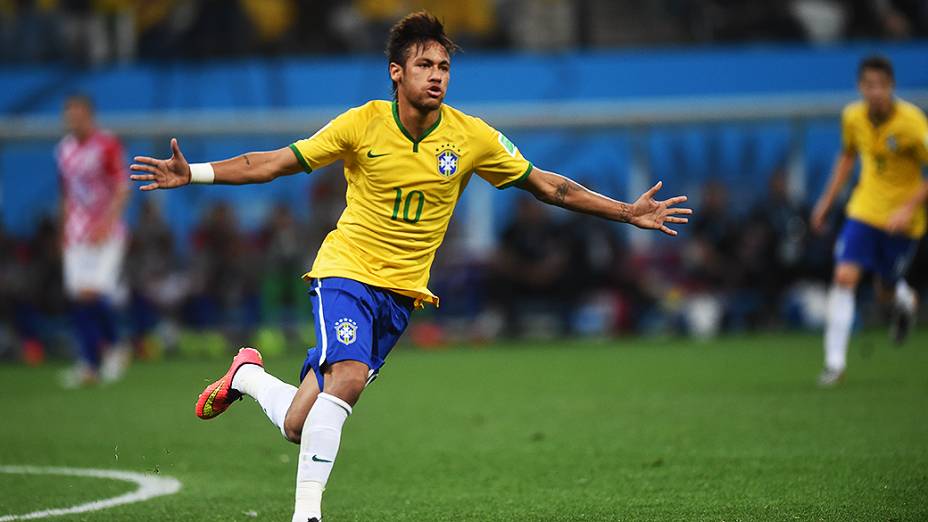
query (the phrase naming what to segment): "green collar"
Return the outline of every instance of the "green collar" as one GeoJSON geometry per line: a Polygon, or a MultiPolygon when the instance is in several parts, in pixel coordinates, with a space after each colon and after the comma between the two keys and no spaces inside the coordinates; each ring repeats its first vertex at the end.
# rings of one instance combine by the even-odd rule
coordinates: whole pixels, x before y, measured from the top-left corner
{"type": "Polygon", "coordinates": [[[438,117],[433,125],[424,131],[422,135],[417,139],[413,138],[411,135],[403,125],[398,114],[398,104],[395,99],[392,103],[392,111],[395,122],[397,126],[404,136],[412,142],[413,146],[413,152],[418,152],[418,145],[423,140],[437,128],[441,121],[441,110],[440,108],[438,117]]]}

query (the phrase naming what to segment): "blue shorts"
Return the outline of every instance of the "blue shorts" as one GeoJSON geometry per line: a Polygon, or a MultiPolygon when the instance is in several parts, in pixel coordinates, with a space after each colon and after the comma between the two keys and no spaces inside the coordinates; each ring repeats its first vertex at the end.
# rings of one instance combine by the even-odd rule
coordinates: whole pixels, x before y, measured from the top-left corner
{"type": "Polygon", "coordinates": [[[918,241],[904,236],[894,235],[856,220],[848,218],[839,234],[835,247],[835,260],[839,263],[845,262],[855,264],[866,270],[876,273],[885,284],[894,284],[905,275],[915,255],[918,241]]]}
{"type": "Polygon", "coordinates": [[[347,278],[332,277],[313,280],[309,293],[312,300],[317,346],[308,350],[300,375],[300,383],[312,369],[320,388],[323,389],[323,373],[328,366],[338,361],[353,360],[366,364],[369,368],[368,384],[376,377],[386,358],[407,327],[414,304],[414,299],[381,288],[375,287],[347,278]]]}

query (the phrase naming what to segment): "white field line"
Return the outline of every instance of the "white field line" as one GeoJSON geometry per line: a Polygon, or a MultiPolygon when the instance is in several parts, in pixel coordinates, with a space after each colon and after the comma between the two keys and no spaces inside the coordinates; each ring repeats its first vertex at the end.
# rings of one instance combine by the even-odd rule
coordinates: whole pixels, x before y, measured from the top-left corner
{"type": "Polygon", "coordinates": [[[139,488],[132,492],[108,499],[89,502],[71,507],[51,509],[24,514],[13,514],[0,516],[0,522],[4,522],[20,520],[31,520],[49,517],[89,512],[126,504],[145,501],[160,496],[177,493],[181,488],[181,483],[172,477],[164,476],[154,476],[147,474],[133,472],[110,470],[55,467],[17,466],[0,466],[0,473],[7,474],[34,475],[63,475],[120,480],[136,484],[139,488]]]}

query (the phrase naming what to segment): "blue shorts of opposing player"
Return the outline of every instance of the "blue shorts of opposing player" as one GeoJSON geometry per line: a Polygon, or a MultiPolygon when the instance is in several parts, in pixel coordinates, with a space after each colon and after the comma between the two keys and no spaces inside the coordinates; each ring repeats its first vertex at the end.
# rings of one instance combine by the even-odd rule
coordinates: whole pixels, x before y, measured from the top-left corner
{"type": "Polygon", "coordinates": [[[386,358],[407,327],[414,304],[414,299],[387,290],[344,278],[333,277],[312,280],[310,293],[315,321],[315,331],[317,346],[308,350],[300,375],[300,383],[310,371],[314,371],[320,390],[323,390],[323,374],[326,367],[336,362],[350,360],[362,362],[370,368],[368,384],[376,377],[386,358]]]}
{"type": "Polygon", "coordinates": [[[842,229],[835,246],[835,260],[839,263],[851,263],[878,275],[884,284],[893,285],[904,277],[916,252],[918,241],[904,236],[894,235],[856,220],[848,218],[842,229]]]}

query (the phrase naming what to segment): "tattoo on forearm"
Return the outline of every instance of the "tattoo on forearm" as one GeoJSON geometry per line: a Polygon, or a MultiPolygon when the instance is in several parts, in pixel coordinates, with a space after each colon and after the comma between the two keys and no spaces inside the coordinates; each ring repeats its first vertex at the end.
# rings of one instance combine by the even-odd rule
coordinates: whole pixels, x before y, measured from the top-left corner
{"type": "Polygon", "coordinates": [[[553,203],[559,206],[562,206],[568,193],[570,190],[570,181],[564,180],[557,188],[553,199],[553,203]]]}
{"type": "Polygon", "coordinates": [[[575,181],[558,175],[558,179],[547,181],[545,190],[540,190],[534,194],[537,199],[546,203],[584,213],[619,221],[627,221],[631,218],[629,205],[615,201],[590,190],[575,181]],[[549,192],[548,188],[553,186],[553,192],[549,192]],[[613,210],[616,204],[618,204],[618,210],[613,210]],[[568,195],[572,196],[569,202],[568,195]]]}
{"type": "Polygon", "coordinates": [[[629,205],[625,203],[619,203],[616,221],[626,223],[630,221],[631,215],[629,205]]]}
{"type": "Polygon", "coordinates": [[[250,166],[250,161],[247,154],[243,155],[244,161],[245,159],[246,164],[250,166]]]}

